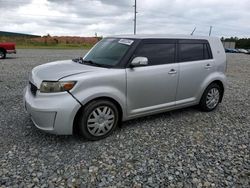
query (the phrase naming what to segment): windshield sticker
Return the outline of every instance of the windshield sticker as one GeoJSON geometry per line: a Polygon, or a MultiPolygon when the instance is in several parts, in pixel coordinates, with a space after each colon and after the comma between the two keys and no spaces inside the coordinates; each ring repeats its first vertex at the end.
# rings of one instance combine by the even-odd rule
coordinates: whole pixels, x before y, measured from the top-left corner
{"type": "Polygon", "coordinates": [[[121,39],[117,42],[119,43],[127,45],[131,45],[134,41],[133,40],[125,39],[121,39]]]}

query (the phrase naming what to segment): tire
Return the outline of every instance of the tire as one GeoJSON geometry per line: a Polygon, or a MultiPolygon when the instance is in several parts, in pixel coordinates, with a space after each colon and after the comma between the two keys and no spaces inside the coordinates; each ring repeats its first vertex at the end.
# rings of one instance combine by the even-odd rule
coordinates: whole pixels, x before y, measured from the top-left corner
{"type": "Polygon", "coordinates": [[[0,49],[0,59],[5,59],[6,57],[6,52],[2,49],[0,49]]]}
{"type": "Polygon", "coordinates": [[[119,113],[117,107],[111,102],[107,100],[95,100],[97,101],[90,102],[82,111],[80,115],[79,122],[79,127],[80,135],[88,139],[93,141],[102,139],[110,135],[115,129],[116,128],[119,121],[119,113]]]}
{"type": "Polygon", "coordinates": [[[220,100],[222,96],[222,89],[218,84],[214,83],[213,83],[209,85],[204,92],[200,101],[199,106],[202,111],[204,111],[208,112],[213,110],[216,109],[216,108],[220,102],[220,100]]]}

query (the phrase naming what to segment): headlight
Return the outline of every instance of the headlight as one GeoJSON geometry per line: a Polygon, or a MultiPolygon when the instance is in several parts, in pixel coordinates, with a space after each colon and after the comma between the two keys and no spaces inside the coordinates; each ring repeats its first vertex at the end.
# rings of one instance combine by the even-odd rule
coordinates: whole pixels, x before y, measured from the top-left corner
{"type": "Polygon", "coordinates": [[[40,87],[40,92],[46,93],[59,92],[68,91],[72,89],[76,83],[75,81],[43,81],[40,87]]]}

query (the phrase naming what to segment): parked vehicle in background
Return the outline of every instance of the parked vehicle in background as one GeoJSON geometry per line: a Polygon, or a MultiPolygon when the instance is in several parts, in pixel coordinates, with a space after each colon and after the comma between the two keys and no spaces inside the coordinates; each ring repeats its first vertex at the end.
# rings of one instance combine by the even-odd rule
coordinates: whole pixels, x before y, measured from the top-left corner
{"type": "Polygon", "coordinates": [[[244,54],[250,54],[250,49],[246,49],[247,52],[244,54]]]}
{"type": "Polygon", "coordinates": [[[238,53],[238,50],[237,49],[229,48],[225,48],[225,52],[228,53],[238,53]]]}
{"type": "Polygon", "coordinates": [[[33,69],[29,78],[29,85],[25,88],[24,95],[25,107],[34,123],[40,129],[55,134],[73,134],[74,131],[79,133],[86,138],[90,140],[98,140],[108,136],[115,128],[122,121],[175,109],[198,105],[204,111],[211,111],[215,109],[222,100],[226,81],[225,70],[226,72],[226,57],[223,46],[219,38],[209,37],[187,36],[180,36],[176,35],[172,36],[138,35],[129,35],[127,36],[117,36],[105,38],[99,42],[82,58],[71,60],[61,61],[45,64],[38,66],[33,69]]]}
{"type": "Polygon", "coordinates": [[[6,58],[6,54],[11,54],[16,53],[15,43],[10,43],[4,42],[6,43],[0,43],[0,59],[2,59],[6,58]]]}
{"type": "Polygon", "coordinates": [[[243,49],[237,49],[239,53],[246,53],[247,55],[248,51],[244,49],[243,49]]]}
{"type": "Polygon", "coordinates": [[[225,52],[228,53],[240,53],[249,54],[250,52],[250,50],[248,49],[239,49],[225,48],[225,52]]]}

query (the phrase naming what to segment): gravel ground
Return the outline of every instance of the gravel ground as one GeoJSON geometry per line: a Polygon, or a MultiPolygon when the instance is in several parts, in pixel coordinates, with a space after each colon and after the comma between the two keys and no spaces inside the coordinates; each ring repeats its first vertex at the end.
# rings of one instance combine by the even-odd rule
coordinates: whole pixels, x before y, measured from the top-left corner
{"type": "Polygon", "coordinates": [[[94,142],[89,142],[75,136],[59,136],[43,133],[34,127],[28,115],[24,110],[22,104],[22,91],[27,83],[28,73],[37,65],[51,61],[62,59],[67,59],[80,56],[83,52],[79,50],[18,50],[18,54],[10,56],[5,60],[0,60],[0,150],[0,187],[107,187],[111,186],[118,187],[207,187],[250,187],[250,104],[250,55],[238,54],[228,54],[228,86],[223,101],[215,111],[208,113],[201,112],[194,108],[189,108],[138,119],[126,122],[110,136],[106,139],[94,142]]]}

